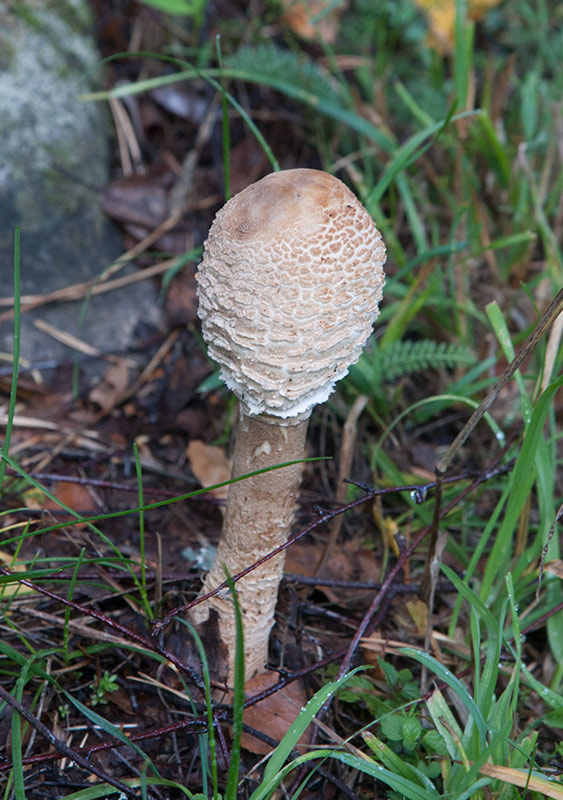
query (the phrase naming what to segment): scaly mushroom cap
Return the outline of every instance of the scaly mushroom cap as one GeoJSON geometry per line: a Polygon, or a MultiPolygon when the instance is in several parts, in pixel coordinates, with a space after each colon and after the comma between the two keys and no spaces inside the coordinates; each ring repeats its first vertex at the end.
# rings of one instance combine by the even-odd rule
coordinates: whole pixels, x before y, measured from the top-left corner
{"type": "Polygon", "coordinates": [[[249,414],[262,413],[282,418],[296,416],[327,399],[335,383],[347,373],[349,366],[357,361],[377,315],[384,282],[385,247],[371,217],[344,183],[325,172],[307,169],[295,169],[270,174],[230,199],[217,215],[210,230],[198,274],[199,315],[210,355],[220,366],[223,380],[242,402],[249,414]]]}

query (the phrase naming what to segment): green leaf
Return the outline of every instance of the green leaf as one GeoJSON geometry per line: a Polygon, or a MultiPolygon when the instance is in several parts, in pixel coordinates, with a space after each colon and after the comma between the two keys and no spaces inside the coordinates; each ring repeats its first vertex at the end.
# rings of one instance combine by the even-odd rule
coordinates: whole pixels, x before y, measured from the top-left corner
{"type": "Polygon", "coordinates": [[[452,759],[457,760],[462,756],[466,760],[465,754],[460,751],[462,735],[462,732],[458,724],[442,694],[438,689],[435,689],[425,703],[439,735],[445,745],[447,752],[452,759]]]}
{"type": "Polygon", "coordinates": [[[173,15],[189,15],[193,14],[195,10],[194,3],[190,0],[141,0],[144,4],[173,15]]]}
{"type": "Polygon", "coordinates": [[[381,733],[387,739],[391,741],[401,742],[403,739],[403,723],[404,719],[399,713],[383,717],[380,721],[381,733]]]}
{"type": "Polygon", "coordinates": [[[422,726],[416,717],[408,717],[403,721],[402,730],[404,744],[412,749],[420,737],[422,732],[422,726]]]}
{"type": "Polygon", "coordinates": [[[431,791],[435,788],[422,771],[405,761],[398,755],[386,744],[371,733],[367,732],[362,734],[363,739],[373,752],[377,760],[394,773],[414,782],[431,791]]]}
{"type": "Polygon", "coordinates": [[[433,657],[421,650],[417,650],[410,648],[400,648],[399,652],[414,659],[425,666],[447,684],[459,697],[468,710],[478,729],[481,747],[484,748],[486,743],[486,724],[481,711],[465,687],[453,673],[445,667],[433,657]]]}
{"type": "Polygon", "coordinates": [[[429,730],[424,735],[421,741],[424,748],[428,754],[444,756],[448,755],[448,752],[444,738],[440,734],[437,730],[429,730]]]}

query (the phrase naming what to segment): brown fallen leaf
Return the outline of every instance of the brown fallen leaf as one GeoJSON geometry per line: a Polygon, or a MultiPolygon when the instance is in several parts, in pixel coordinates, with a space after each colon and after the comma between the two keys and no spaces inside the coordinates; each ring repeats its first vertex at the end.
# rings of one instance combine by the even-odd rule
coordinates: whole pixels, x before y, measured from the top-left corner
{"type": "MultiPolygon", "coordinates": [[[[191,440],[186,450],[186,454],[189,460],[191,468],[195,476],[204,488],[228,481],[231,475],[231,464],[223,449],[219,447],[209,445],[200,440],[191,440]]],[[[228,485],[209,492],[216,498],[223,500],[228,496],[228,485]]]]}
{"type": "MultiPolygon", "coordinates": [[[[307,699],[304,690],[299,682],[295,681],[287,686],[254,705],[244,710],[243,721],[250,726],[264,733],[278,741],[282,739],[296,719],[301,708],[305,706],[307,699]]],[[[258,676],[245,684],[245,692],[247,697],[258,693],[270,687],[278,681],[278,674],[269,672],[258,676]]],[[[240,745],[250,752],[263,755],[270,753],[272,748],[264,742],[243,731],[240,745]]],[[[311,725],[297,742],[297,747],[306,745],[310,742],[311,734],[311,725]]]]}
{"type": "Polygon", "coordinates": [[[129,382],[129,369],[123,360],[121,363],[112,365],[107,369],[100,383],[93,388],[89,394],[89,400],[99,406],[104,413],[111,411],[124,395],[127,389],[129,382]]]}
{"type": "Polygon", "coordinates": [[[327,43],[335,43],[339,30],[339,19],[348,4],[347,0],[342,0],[336,6],[332,0],[282,0],[281,4],[284,11],[282,19],[299,37],[309,40],[320,39],[327,43]]]}
{"type": "MultiPolygon", "coordinates": [[[[379,581],[380,573],[380,565],[373,551],[363,548],[353,541],[349,541],[341,545],[331,548],[330,555],[322,567],[316,574],[316,568],[322,552],[322,547],[317,544],[299,542],[292,545],[287,551],[285,567],[285,573],[296,573],[310,577],[315,574],[320,580],[374,582],[379,581]]],[[[320,586],[321,590],[331,602],[353,602],[354,590],[336,587],[320,586]]],[[[361,594],[366,590],[358,590],[361,594]]]]}
{"type": "MultiPolygon", "coordinates": [[[[27,507],[31,509],[60,510],[65,506],[79,513],[88,514],[95,511],[97,507],[94,499],[88,488],[81,484],[69,481],[59,481],[51,492],[56,500],[52,499],[36,488],[25,491],[23,495],[27,507]]],[[[87,523],[77,523],[73,522],[73,526],[77,528],[84,528],[87,523]]]]}

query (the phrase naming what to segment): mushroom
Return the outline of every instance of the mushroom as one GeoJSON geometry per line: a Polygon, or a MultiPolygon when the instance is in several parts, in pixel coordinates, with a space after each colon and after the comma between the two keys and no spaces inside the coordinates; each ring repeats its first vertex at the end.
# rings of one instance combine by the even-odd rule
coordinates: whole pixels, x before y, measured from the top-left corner
{"type": "MultiPolygon", "coordinates": [[[[371,217],[346,185],[326,172],[309,169],[294,169],[270,174],[231,198],[216,216],[209,233],[198,275],[199,314],[209,355],[219,364],[222,378],[240,400],[240,417],[236,434],[232,471],[233,478],[305,457],[306,430],[312,407],[327,400],[335,384],[358,359],[376,318],[384,282],[385,247],[371,217]]],[[[288,540],[301,477],[301,464],[293,464],[230,484],[221,538],[213,564],[204,581],[202,596],[225,581],[225,566],[231,575],[236,575],[288,540]]],[[[263,671],[285,557],[283,551],[241,578],[236,585],[243,622],[246,680],[263,671]]],[[[216,595],[192,609],[192,619],[198,624],[208,621],[212,610],[216,612],[219,636],[228,650],[228,683],[232,686],[236,634],[233,601],[228,592],[216,595]]]]}

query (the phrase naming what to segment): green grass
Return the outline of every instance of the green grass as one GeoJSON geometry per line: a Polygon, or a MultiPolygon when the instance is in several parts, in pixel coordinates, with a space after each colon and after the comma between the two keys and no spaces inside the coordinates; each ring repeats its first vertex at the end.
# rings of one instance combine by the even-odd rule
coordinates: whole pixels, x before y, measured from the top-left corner
{"type": "MultiPolygon", "coordinates": [[[[140,459],[135,451],[137,504],[127,509],[87,517],[59,502],[101,551],[84,548],[74,557],[21,556],[24,546],[72,526],[69,521],[50,524],[14,523],[5,509],[0,549],[11,558],[0,579],[0,605],[4,626],[0,648],[0,680],[13,699],[0,699],[0,713],[11,714],[10,770],[0,771],[2,799],[30,797],[24,767],[32,724],[20,717],[19,706],[63,726],[65,717],[91,725],[122,744],[132,769],[121,769],[117,788],[97,773],[96,783],[65,794],[73,800],[129,795],[207,798],[270,798],[281,787],[295,799],[321,771],[347,777],[350,791],[414,800],[443,797],[515,800],[526,796],[563,798],[563,782],[548,770],[563,754],[557,742],[563,723],[563,595],[561,580],[542,566],[561,558],[558,514],[562,501],[560,404],[563,362],[556,326],[531,346],[526,359],[484,414],[478,410],[563,284],[563,259],[560,246],[563,169],[560,152],[561,14],[542,0],[516,0],[498,5],[476,27],[458,0],[453,53],[442,58],[427,46],[424,17],[408,0],[378,3],[356,0],[342,16],[338,41],[305,44],[279,19],[279,7],[268,3],[266,26],[258,19],[219,22],[221,42],[201,41],[205,3],[187,4],[189,49],[175,41],[168,52],[136,56],[146,65],[152,55],[166,69],[83,100],[140,95],[157,86],[202,80],[221,95],[223,128],[221,159],[226,177],[231,171],[232,130],[255,140],[274,170],[291,162],[293,146],[347,181],[366,205],[386,240],[389,273],[375,337],[329,403],[333,419],[343,422],[356,395],[367,396],[355,468],[379,490],[418,484],[422,489],[368,495],[382,521],[393,524],[410,541],[438,525],[446,540],[440,579],[450,581],[451,591],[437,595],[434,648],[425,653],[421,640],[387,654],[375,667],[337,677],[339,664],[319,668],[311,698],[262,769],[245,775],[253,759],[238,746],[244,701],[241,639],[233,711],[219,707],[213,695],[211,668],[197,631],[188,628],[202,665],[197,679],[150,635],[151,623],[162,614],[159,596],[147,576],[146,546],[156,510],[199,496],[203,489],[147,503],[140,459]],[[142,659],[144,673],[167,674],[166,700],[179,724],[188,718],[198,778],[184,786],[147,746],[125,734],[111,702],[111,687],[135,674],[124,652],[142,659]],[[42,597],[29,584],[52,593],[48,610],[60,612],[60,627],[44,627],[41,637],[18,612],[23,599],[42,597]],[[427,468],[422,477],[410,443],[423,444],[448,465],[438,510],[427,468]],[[137,515],[137,558],[124,554],[103,529],[110,519],[137,515]],[[256,107],[269,103],[290,109],[300,126],[283,145],[272,122],[261,122],[256,107]],[[324,722],[315,748],[298,754],[295,743],[318,715],[324,722]],[[114,592],[109,612],[98,612],[80,598],[89,588],[114,592]],[[451,462],[451,446],[465,421],[477,410],[480,420],[451,462]],[[75,642],[76,622],[86,620],[108,635],[75,642]],[[103,573],[120,574],[127,591],[108,589],[103,573]],[[124,608],[131,608],[137,624],[119,622],[124,608]],[[225,743],[226,723],[234,721],[233,743],[225,743]],[[95,712],[89,698],[102,681],[95,712]]],[[[19,333],[19,234],[14,249],[14,370],[0,470],[3,498],[15,509],[30,486],[57,503],[54,493],[9,454],[16,406],[19,333]]],[[[421,574],[427,554],[420,547],[407,559],[413,580],[421,574]]],[[[391,613],[381,629],[393,640],[395,616],[391,613]]],[[[380,553],[380,540],[365,533],[366,545],[380,553]]],[[[48,750],[37,732],[36,753],[48,750]]]]}

